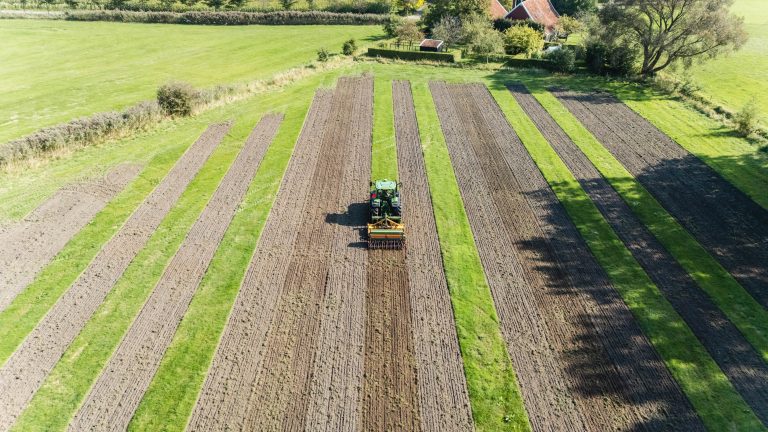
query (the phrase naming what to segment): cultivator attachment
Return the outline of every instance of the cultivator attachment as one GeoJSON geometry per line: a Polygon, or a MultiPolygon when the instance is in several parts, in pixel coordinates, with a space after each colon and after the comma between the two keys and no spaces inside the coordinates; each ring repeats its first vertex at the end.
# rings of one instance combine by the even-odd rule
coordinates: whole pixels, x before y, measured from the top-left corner
{"type": "Polygon", "coordinates": [[[373,223],[368,224],[367,233],[369,249],[403,249],[405,246],[405,236],[403,224],[388,218],[385,218],[373,223]]]}

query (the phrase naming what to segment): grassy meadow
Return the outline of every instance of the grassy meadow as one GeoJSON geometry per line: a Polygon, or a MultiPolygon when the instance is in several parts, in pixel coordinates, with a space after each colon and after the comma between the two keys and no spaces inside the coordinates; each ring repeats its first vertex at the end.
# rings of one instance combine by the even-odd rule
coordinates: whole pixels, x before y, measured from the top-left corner
{"type": "Polygon", "coordinates": [[[148,24],[30,20],[0,20],[0,130],[0,144],[42,128],[94,113],[122,108],[143,100],[152,99],[158,86],[169,80],[187,81],[196,86],[209,86],[267,78],[275,73],[316,60],[316,51],[323,46],[333,52],[339,52],[344,41],[354,37],[361,45],[372,42],[381,32],[380,26],[172,26],[161,24],[148,24]]]}

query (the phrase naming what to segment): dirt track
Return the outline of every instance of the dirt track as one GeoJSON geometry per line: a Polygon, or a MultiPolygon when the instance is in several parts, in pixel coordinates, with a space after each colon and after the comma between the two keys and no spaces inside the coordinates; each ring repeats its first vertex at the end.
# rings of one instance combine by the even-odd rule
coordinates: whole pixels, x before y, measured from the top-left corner
{"type": "Polygon", "coordinates": [[[169,264],[140,312],[96,382],[69,426],[69,430],[125,430],[153,377],[165,352],[171,341],[225,233],[282,121],[282,115],[267,115],[257,125],[169,264]]]}
{"type": "Polygon", "coordinates": [[[715,257],[758,302],[768,308],[768,212],[723,178],[698,158],[692,155],[643,118],[613,96],[602,93],[586,94],[557,89],[552,92],[579,120],[676,219],[715,257]]]}
{"type": "Polygon", "coordinates": [[[340,79],[335,93],[319,92],[311,109],[226,328],[189,425],[190,430],[252,429],[256,430],[303,429],[321,430],[334,423],[347,429],[356,420],[357,380],[362,374],[362,346],[365,250],[360,248],[356,226],[364,222],[365,214],[358,211],[347,212],[359,199],[361,187],[366,190],[370,167],[372,79],[340,79]],[[353,318],[330,326],[325,321],[337,313],[353,318]],[[324,417],[315,416],[313,406],[325,406],[331,415],[324,417]],[[327,363],[321,372],[315,369],[315,357],[327,363]],[[314,384],[325,377],[322,387],[314,384]]]}
{"type": "Polygon", "coordinates": [[[532,425],[537,430],[583,430],[634,429],[663,430],[672,428],[698,430],[704,429],[694,411],[635,322],[632,316],[593,257],[531,158],[484,86],[431,83],[432,91],[483,266],[492,291],[532,425]]]}
{"type": "Polygon", "coordinates": [[[119,231],[101,250],[78,279],[63,295],[3,366],[0,370],[0,430],[7,430],[32,397],[69,345],[93,314],[136,255],[144,246],[157,227],[217,146],[229,129],[229,124],[213,125],[188,149],[162,181],[131,216],[119,231]]]}
{"type": "Polygon", "coordinates": [[[418,400],[422,430],[432,431],[464,431],[473,429],[472,417],[449,292],[443,271],[442,261],[416,116],[409,82],[394,82],[393,87],[393,96],[399,175],[403,186],[402,195],[407,232],[406,266],[409,285],[410,307],[411,314],[410,325],[413,335],[419,396],[418,400]]]}
{"type": "Polygon", "coordinates": [[[562,159],[609,223],[637,260],[693,331],[738,391],[765,424],[768,419],[768,368],[760,356],[737,329],[698,286],[688,274],[635,216],[631,209],[560,127],[523,85],[510,86],[510,90],[518,102],[562,159]]]}
{"type": "Polygon", "coordinates": [[[0,311],[4,310],[35,278],[40,271],[53,259],[76,234],[84,227],[139,173],[141,166],[134,164],[123,164],[113,169],[102,178],[69,185],[58,191],[21,221],[8,226],[0,238],[0,311]]]}

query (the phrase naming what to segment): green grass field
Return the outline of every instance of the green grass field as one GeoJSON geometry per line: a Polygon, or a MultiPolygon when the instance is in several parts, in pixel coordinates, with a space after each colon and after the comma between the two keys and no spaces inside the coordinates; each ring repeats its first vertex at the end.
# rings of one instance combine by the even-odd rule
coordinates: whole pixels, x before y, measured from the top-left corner
{"type": "MultiPolygon", "coordinates": [[[[232,119],[234,128],[50,375],[16,426],[16,430],[63,430],[121,338],[252,127],[266,111],[284,112],[287,116],[248,193],[209,269],[130,426],[132,430],[182,430],[189,416],[223,328],[316,88],[332,86],[338,76],[368,72],[375,76],[373,177],[396,177],[390,81],[397,79],[411,80],[441,246],[476,427],[479,431],[530,430],[517,381],[463,206],[427,83],[432,80],[486,83],[501,106],[590,247],[704,421],[713,430],[760,430],[761,425],[678,315],[632,257],[551,148],[503,87],[504,82],[523,81],[629,203],[640,203],[638,215],[766,359],[768,352],[765,313],[658,203],[543,89],[556,83],[578,89],[602,88],[612,92],[768,209],[768,159],[718,123],[662,95],[641,87],[582,76],[564,77],[532,71],[488,71],[362,62],[318,75],[194,117],[171,121],[131,138],[79,149],[63,158],[37,163],[22,172],[0,172],[0,221],[23,217],[58,188],[73,180],[100,174],[120,162],[142,162],[145,171],[86,227],[0,317],[0,365],[5,360],[182,153],[209,123],[232,119]]],[[[349,38],[376,38],[378,27],[199,27],[0,20],[0,36],[13,42],[0,44],[0,73],[0,119],[12,119],[0,127],[0,142],[45,125],[151,98],[158,83],[174,77],[204,86],[262,78],[313,59],[316,47],[349,38]],[[114,53],[105,43],[113,38],[122,40],[114,53]],[[307,37],[312,42],[305,46],[294,41],[307,37]]]]}
{"type": "Polygon", "coordinates": [[[261,79],[316,59],[316,52],[321,46],[338,53],[344,41],[354,37],[361,44],[369,43],[382,32],[379,26],[170,26],[159,24],[141,24],[28,20],[0,20],[0,139],[1,143],[32,132],[42,127],[68,121],[76,117],[126,107],[142,100],[152,99],[158,86],[169,80],[183,80],[199,87],[261,79]]]}
{"type": "MultiPolygon", "coordinates": [[[[691,78],[712,101],[733,111],[737,111],[753,98],[759,109],[763,126],[768,124],[768,83],[765,78],[768,73],[768,8],[763,0],[735,0],[732,10],[735,14],[744,17],[746,29],[750,37],[746,45],[739,51],[731,55],[696,65],[689,72],[691,78]]],[[[679,71],[677,75],[683,78],[687,72],[679,71]]]]}

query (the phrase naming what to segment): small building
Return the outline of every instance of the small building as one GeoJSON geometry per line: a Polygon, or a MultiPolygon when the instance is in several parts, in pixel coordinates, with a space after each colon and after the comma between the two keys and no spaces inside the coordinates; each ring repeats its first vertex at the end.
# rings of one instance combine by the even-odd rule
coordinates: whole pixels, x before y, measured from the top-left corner
{"type": "Polygon", "coordinates": [[[559,19],[559,14],[554,7],[550,0],[524,0],[516,5],[505,17],[510,20],[530,20],[542,25],[545,29],[545,33],[549,35],[555,32],[555,28],[559,19]]]}
{"type": "Polygon", "coordinates": [[[497,0],[490,0],[490,8],[489,12],[492,19],[498,19],[505,18],[508,12],[502,4],[497,0]]]}
{"type": "Polygon", "coordinates": [[[422,51],[439,52],[444,50],[444,41],[440,40],[432,39],[424,39],[419,46],[419,50],[422,51]]]}

